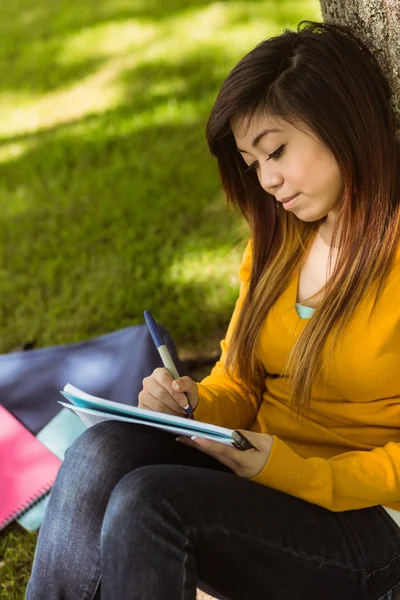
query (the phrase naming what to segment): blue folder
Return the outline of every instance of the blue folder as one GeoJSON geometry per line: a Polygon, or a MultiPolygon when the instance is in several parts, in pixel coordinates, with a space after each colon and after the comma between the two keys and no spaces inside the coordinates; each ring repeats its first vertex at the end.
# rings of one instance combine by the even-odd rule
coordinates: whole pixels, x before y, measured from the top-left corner
{"type": "MultiPolygon", "coordinates": [[[[39,433],[36,437],[40,441],[53,453],[62,460],[64,459],[65,451],[86,428],[86,427],[78,417],[68,409],[63,408],[39,433]]],[[[50,491],[49,494],[33,506],[17,520],[20,525],[29,531],[36,531],[41,525],[48,502],[50,491]]]]}
{"type": "MultiPolygon", "coordinates": [[[[62,459],[67,448],[86,427],[74,413],[59,404],[60,392],[70,380],[91,394],[136,407],[143,378],[151,374],[155,368],[163,366],[146,324],[129,327],[80,342],[0,355],[0,403],[57,456],[62,459]]],[[[48,500],[48,496],[32,507],[19,521],[22,526],[30,530],[36,530],[41,523],[48,500]]],[[[188,375],[188,369],[179,359],[174,342],[164,327],[160,325],[164,339],[180,375],[188,375]]]]}
{"type": "MultiPolygon", "coordinates": [[[[142,388],[142,379],[151,374],[155,368],[163,365],[145,324],[123,329],[81,342],[0,355],[0,404],[6,408],[36,436],[54,416],[62,409],[59,403],[60,392],[69,381],[91,394],[134,406],[138,405],[138,395],[142,388]]],[[[189,370],[179,361],[175,345],[165,328],[160,325],[167,346],[180,374],[187,375],[189,370]]]]}

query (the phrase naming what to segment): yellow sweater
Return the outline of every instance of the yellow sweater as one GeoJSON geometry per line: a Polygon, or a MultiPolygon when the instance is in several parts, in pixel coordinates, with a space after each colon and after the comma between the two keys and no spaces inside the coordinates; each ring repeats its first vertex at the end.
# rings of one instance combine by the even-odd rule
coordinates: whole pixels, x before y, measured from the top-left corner
{"type": "Polygon", "coordinates": [[[285,361],[295,341],[309,320],[300,318],[296,310],[296,303],[299,271],[270,311],[262,327],[258,355],[268,372],[260,406],[252,394],[247,395],[225,374],[223,366],[230,338],[248,288],[251,269],[251,241],[248,241],[239,272],[240,292],[225,339],[221,341],[221,356],[209,375],[199,383],[199,403],[194,413],[197,420],[233,429],[240,428],[273,435],[272,451],[264,469],[251,480],[334,511],[353,510],[382,504],[400,512],[400,251],[396,257],[395,267],[386,285],[371,323],[367,324],[371,300],[361,302],[343,337],[339,348],[330,360],[324,352],[322,359],[327,361],[324,384],[313,386],[310,413],[298,421],[289,419],[289,409],[281,400],[289,397],[288,379],[270,376],[282,374],[285,361]]]}

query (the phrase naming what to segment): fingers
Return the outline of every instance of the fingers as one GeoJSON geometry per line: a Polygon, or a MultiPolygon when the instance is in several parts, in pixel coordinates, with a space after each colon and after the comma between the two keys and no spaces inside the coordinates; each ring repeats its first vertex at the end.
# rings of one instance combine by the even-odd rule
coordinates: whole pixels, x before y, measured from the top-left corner
{"type": "Polygon", "coordinates": [[[183,393],[174,391],[172,387],[172,383],[173,379],[167,369],[160,368],[155,370],[152,375],[143,379],[143,389],[139,395],[139,407],[162,412],[174,415],[187,416],[182,406],[186,406],[188,402],[183,393]]]}
{"type": "Polygon", "coordinates": [[[198,384],[188,376],[184,376],[173,381],[172,384],[173,389],[178,390],[185,392],[193,408],[196,408],[198,401],[198,384]]]}
{"type": "Polygon", "coordinates": [[[140,401],[138,405],[140,409],[141,408],[154,411],[161,412],[165,414],[169,414],[175,416],[180,416],[185,417],[186,415],[185,411],[177,405],[175,409],[171,409],[170,407],[162,402],[160,402],[155,398],[148,398],[147,400],[148,404],[146,404],[146,401],[140,401]]]}
{"type": "MultiPolygon", "coordinates": [[[[179,385],[179,391],[175,390],[172,384],[173,384],[174,379],[166,368],[159,368],[154,371],[152,375],[157,382],[164,388],[166,389],[168,393],[175,401],[181,408],[187,406],[188,402],[187,398],[183,392],[187,391],[186,390],[186,385],[182,387],[179,385]]],[[[178,382],[182,379],[189,379],[192,381],[190,378],[179,378],[178,382]]]]}

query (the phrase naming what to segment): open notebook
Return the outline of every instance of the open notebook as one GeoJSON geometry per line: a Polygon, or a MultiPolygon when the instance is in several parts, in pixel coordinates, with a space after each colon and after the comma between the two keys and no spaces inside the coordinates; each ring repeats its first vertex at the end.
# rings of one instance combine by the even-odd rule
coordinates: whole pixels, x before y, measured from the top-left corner
{"type": "Polygon", "coordinates": [[[68,383],[61,392],[72,404],[59,401],[63,406],[74,411],[88,427],[102,421],[113,420],[144,424],[171,432],[175,434],[190,436],[196,435],[222,443],[235,446],[234,434],[234,430],[229,429],[218,426],[160,412],[144,409],[106,400],[86,393],[68,383]]]}
{"type": "Polygon", "coordinates": [[[54,482],[62,461],[51,452],[6,409],[0,405],[0,530],[27,510],[42,498],[50,489],[54,482]]]}

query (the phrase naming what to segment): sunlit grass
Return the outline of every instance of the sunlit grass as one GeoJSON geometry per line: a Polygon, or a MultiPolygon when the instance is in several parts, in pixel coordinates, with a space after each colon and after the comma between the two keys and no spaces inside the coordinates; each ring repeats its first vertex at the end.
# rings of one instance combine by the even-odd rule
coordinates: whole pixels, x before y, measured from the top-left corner
{"type": "MultiPolygon", "coordinates": [[[[295,7],[294,3],[284,4],[278,9],[275,2],[267,2],[269,12],[261,2],[231,2],[227,3],[218,2],[204,8],[192,9],[166,19],[158,24],[137,19],[101,24],[85,28],[76,33],[64,37],[62,46],[54,58],[54,68],[77,65],[84,61],[98,65],[93,72],[73,84],[45,94],[28,94],[20,91],[0,93],[0,105],[5,118],[0,121],[0,136],[26,133],[77,120],[117,106],[124,99],[125,89],[122,76],[128,70],[134,70],[154,61],[165,60],[172,64],[177,63],[192,53],[201,53],[210,50],[216,54],[221,53],[225,63],[217,62],[221,76],[226,71],[225,64],[229,64],[252,48],[255,42],[270,36],[275,31],[282,16],[295,7]]],[[[31,49],[31,53],[40,55],[44,40],[37,40],[31,49]]],[[[286,25],[295,26],[294,19],[286,25]]]]}
{"type": "MultiPolygon", "coordinates": [[[[0,205],[6,230],[2,276],[4,324],[0,341],[6,350],[18,345],[27,337],[35,339],[39,345],[70,341],[140,321],[144,304],[162,302],[164,324],[177,323],[174,307],[202,294],[211,297],[215,281],[224,282],[234,264],[227,256],[244,224],[240,216],[225,216],[222,196],[218,196],[219,219],[209,213],[210,197],[215,198],[219,185],[215,163],[209,157],[204,136],[205,121],[221,82],[238,59],[259,41],[307,17],[317,18],[313,4],[308,15],[300,2],[175,2],[159,4],[154,0],[148,3],[119,3],[114,15],[110,4],[101,6],[102,19],[83,2],[78,19],[68,2],[55,12],[53,5],[37,10],[29,2],[29,10],[16,13],[8,4],[9,26],[14,28],[21,42],[19,55],[10,50],[10,67],[2,80],[0,133],[5,141],[0,150],[0,167],[4,169],[0,193],[0,205]],[[209,253],[216,276],[201,276],[205,256],[209,253]],[[162,300],[164,291],[170,299],[170,309],[162,300]],[[187,239],[196,241],[196,247],[187,248],[187,239]],[[149,259],[146,280],[141,278],[149,259]],[[150,269],[150,264],[160,265],[160,270],[150,269]],[[173,273],[163,266],[175,265],[173,273]],[[35,26],[39,35],[31,35],[35,26]]],[[[182,342],[195,344],[206,329],[224,328],[235,293],[234,287],[222,284],[221,303],[199,307],[196,318],[181,319],[173,332],[182,342]]],[[[0,42],[8,53],[7,36],[0,37],[0,42]]]]}
{"type": "Polygon", "coordinates": [[[60,65],[70,64],[91,58],[107,59],[130,54],[137,51],[142,51],[144,47],[152,43],[160,36],[164,25],[160,28],[152,21],[146,22],[142,19],[128,19],[124,21],[108,22],[93,26],[86,27],[64,39],[63,46],[57,60],[60,65]]]}
{"type": "Polygon", "coordinates": [[[20,157],[26,152],[34,148],[34,142],[25,140],[20,142],[13,142],[0,145],[0,163],[5,163],[9,161],[12,161],[20,157]]]}

